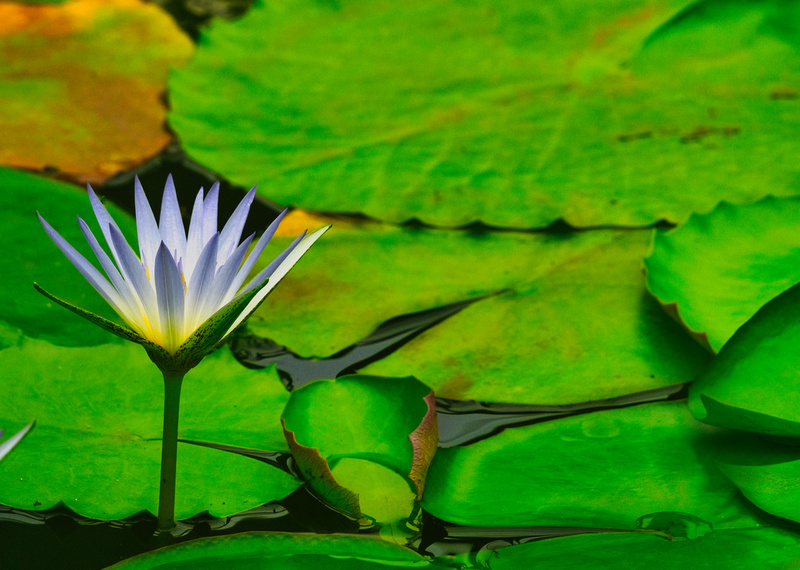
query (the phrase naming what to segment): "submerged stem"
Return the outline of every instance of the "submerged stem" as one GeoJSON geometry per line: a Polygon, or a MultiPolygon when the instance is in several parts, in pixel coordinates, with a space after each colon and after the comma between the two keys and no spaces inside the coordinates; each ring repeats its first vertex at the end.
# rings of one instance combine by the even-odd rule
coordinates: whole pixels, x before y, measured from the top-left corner
{"type": "Polygon", "coordinates": [[[164,372],[164,412],[159,503],[158,510],[158,530],[163,531],[171,531],[175,525],[174,516],[176,477],[178,428],[179,419],[180,393],[184,374],[164,372]]]}

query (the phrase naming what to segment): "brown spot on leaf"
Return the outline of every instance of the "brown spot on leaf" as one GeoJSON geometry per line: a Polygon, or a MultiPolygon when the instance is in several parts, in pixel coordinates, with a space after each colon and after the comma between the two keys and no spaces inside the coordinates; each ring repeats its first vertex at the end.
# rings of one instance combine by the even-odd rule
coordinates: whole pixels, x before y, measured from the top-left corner
{"type": "Polygon", "coordinates": [[[796,89],[788,88],[776,88],[771,91],[769,95],[770,99],[775,100],[790,100],[798,98],[798,92],[796,89]]]}
{"type": "Polygon", "coordinates": [[[438,389],[439,395],[443,397],[457,399],[461,398],[474,384],[473,380],[469,378],[460,372],[458,372],[441,385],[438,389]]]}
{"type": "Polygon", "coordinates": [[[736,125],[732,125],[719,127],[712,127],[701,125],[696,127],[691,131],[681,136],[679,140],[683,143],[691,143],[698,142],[712,135],[721,135],[727,137],[738,135],[740,132],[740,127],[736,125]]]}
{"type": "Polygon", "coordinates": [[[644,130],[635,132],[621,134],[617,136],[618,141],[623,142],[628,142],[634,140],[650,138],[653,136],[653,132],[650,130],[644,130]]]}

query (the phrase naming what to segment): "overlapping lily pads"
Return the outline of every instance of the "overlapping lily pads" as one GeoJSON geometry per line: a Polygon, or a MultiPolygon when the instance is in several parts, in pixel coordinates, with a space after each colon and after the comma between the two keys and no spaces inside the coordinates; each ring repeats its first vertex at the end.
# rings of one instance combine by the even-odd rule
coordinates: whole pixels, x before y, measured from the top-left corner
{"type": "Polygon", "coordinates": [[[800,410],[795,399],[800,383],[797,346],[800,339],[800,285],[795,285],[769,302],[733,335],[707,369],[697,379],[690,391],[689,407],[697,418],[712,425],[788,437],[800,437],[800,410]]]}
{"type": "MultiPolygon", "coordinates": [[[[125,518],[142,510],[157,511],[163,392],[161,376],[139,346],[131,344],[87,347],[56,347],[44,341],[24,339],[16,346],[0,350],[0,366],[3,372],[0,424],[12,430],[36,418],[36,427],[0,465],[0,503],[33,510],[49,508],[61,501],[81,515],[103,519],[125,518]]],[[[288,450],[281,431],[279,414],[288,397],[274,372],[254,372],[241,367],[227,350],[212,354],[187,376],[183,390],[180,438],[263,449],[288,450]]],[[[184,445],[179,448],[176,517],[185,518],[207,510],[220,517],[281,498],[298,487],[301,482],[284,472],[251,459],[206,448],[184,445]]]]}
{"type": "Polygon", "coordinates": [[[654,232],[652,251],[646,260],[648,288],[665,306],[679,317],[685,325],[700,341],[716,352],[765,303],[800,280],[800,199],[768,197],[753,205],[737,206],[724,201],[708,214],[693,214],[685,225],[670,231],[654,232]]]}
{"type": "Polygon", "coordinates": [[[4,133],[0,156],[0,164],[29,169],[55,168],[70,178],[85,181],[101,181],[122,170],[137,165],[159,152],[172,137],[164,128],[165,110],[163,99],[168,71],[186,62],[193,51],[191,41],[159,7],[134,0],[73,0],[57,5],[3,2],[0,6],[0,59],[4,62],[0,72],[0,130],[4,133]]]}
{"type": "Polygon", "coordinates": [[[440,449],[429,472],[423,507],[437,517],[454,523],[482,526],[589,526],[605,528],[635,529],[639,518],[662,513],[671,517],[659,517],[665,520],[682,520],[685,524],[669,524],[676,528],[704,524],[705,530],[750,527],[758,524],[736,488],[718,471],[710,452],[709,430],[696,423],[682,401],[637,406],[548,422],[528,427],[509,429],[496,436],[468,446],[440,449]]]}
{"type": "Polygon", "coordinates": [[[570,239],[587,240],[590,246],[531,272],[527,281],[518,286],[515,292],[481,300],[423,334],[389,356],[363,369],[364,373],[394,375],[402,369],[432,385],[439,396],[460,399],[547,404],[561,404],[609,397],[689,381],[702,369],[708,357],[646,296],[639,263],[646,248],[646,238],[640,233],[594,233],[570,239]]]}
{"type": "Polygon", "coordinates": [[[248,326],[256,335],[268,337],[303,355],[327,356],[359,340],[384,321],[392,317],[499,292],[503,293],[480,300],[422,335],[398,351],[365,369],[365,373],[396,377],[412,374],[434,388],[438,396],[465,399],[557,404],[608,397],[691,380],[709,358],[646,294],[640,263],[647,250],[647,232],[601,231],[573,234],[497,233],[399,229],[369,224],[352,226],[340,223],[325,236],[254,315],[248,326]]]}
{"type": "Polygon", "coordinates": [[[542,227],[560,217],[577,226],[650,224],[662,218],[681,223],[692,211],[707,211],[722,199],[752,201],[770,193],[786,195],[799,191],[796,162],[800,147],[794,134],[800,125],[796,85],[800,77],[795,5],[777,0],[759,2],[607,1],[602,3],[506,0],[464,3],[421,0],[399,6],[362,0],[328,3],[294,0],[282,3],[258,2],[242,20],[215,23],[203,36],[195,59],[171,78],[172,123],[192,158],[246,185],[258,180],[263,197],[315,210],[360,212],[394,222],[417,218],[435,225],[451,226],[479,220],[503,227],[542,227]]]}

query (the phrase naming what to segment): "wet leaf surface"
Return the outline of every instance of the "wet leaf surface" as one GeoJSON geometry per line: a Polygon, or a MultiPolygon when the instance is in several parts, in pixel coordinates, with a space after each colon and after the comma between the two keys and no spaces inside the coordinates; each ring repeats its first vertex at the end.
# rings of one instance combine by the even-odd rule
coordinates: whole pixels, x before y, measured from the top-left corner
{"type": "Polygon", "coordinates": [[[621,559],[627,566],[675,570],[688,567],[706,570],[715,570],[721,567],[742,570],[753,568],[790,568],[797,560],[796,554],[798,539],[795,534],[779,529],[767,527],[754,529],[718,530],[694,540],[682,540],[670,541],[660,537],[644,534],[598,534],[567,537],[529,543],[498,550],[485,562],[490,570],[508,570],[532,564],[556,570],[575,568],[578,560],[580,566],[610,570],[619,568],[621,559]]]}
{"type": "Polygon", "coordinates": [[[692,418],[682,401],[649,404],[573,417],[526,427],[508,429],[493,437],[468,446],[440,449],[429,472],[423,507],[436,517],[458,524],[485,526],[516,525],[586,526],[635,529],[639,518],[657,513],[679,512],[707,522],[715,529],[752,527],[760,524],[734,486],[720,473],[711,456],[707,429],[692,418]]]}

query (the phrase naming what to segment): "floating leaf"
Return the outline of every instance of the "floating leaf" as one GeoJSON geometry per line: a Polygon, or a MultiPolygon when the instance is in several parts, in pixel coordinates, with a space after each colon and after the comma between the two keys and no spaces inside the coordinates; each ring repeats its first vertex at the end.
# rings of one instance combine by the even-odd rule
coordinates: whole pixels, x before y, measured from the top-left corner
{"type": "MultiPolygon", "coordinates": [[[[285,277],[286,283],[272,294],[269,303],[254,313],[248,324],[250,332],[270,338],[304,356],[328,356],[362,339],[385,321],[395,316],[429,309],[513,288],[530,280],[544,276],[565,265],[589,258],[600,248],[620,238],[621,234],[607,232],[555,235],[519,232],[500,233],[402,229],[375,223],[359,224],[335,223],[333,229],[313,247],[314,262],[297,266],[285,277]]],[[[287,243],[285,239],[275,239],[274,252],[287,243]]]]}
{"type": "Polygon", "coordinates": [[[387,375],[409,372],[432,386],[440,397],[467,400],[544,404],[565,404],[615,396],[690,381],[703,367],[709,356],[664,315],[662,310],[646,294],[640,268],[647,245],[644,233],[606,232],[596,231],[566,239],[577,247],[557,258],[549,244],[528,250],[533,258],[539,251],[547,256],[531,268],[529,281],[510,293],[478,301],[442,323],[424,333],[390,355],[361,370],[365,373],[387,375]]]}
{"type": "Polygon", "coordinates": [[[169,70],[186,62],[193,51],[191,42],[168,15],[157,6],[133,0],[74,0],[58,5],[13,3],[0,3],[0,60],[5,63],[0,70],[0,130],[4,133],[0,156],[0,164],[29,169],[56,168],[70,178],[85,181],[101,181],[122,170],[140,164],[160,151],[172,137],[164,128],[165,106],[162,99],[169,70]]]}
{"type": "Polygon", "coordinates": [[[147,553],[119,563],[111,567],[116,570],[154,570],[164,568],[202,570],[214,570],[223,566],[231,570],[269,569],[294,570],[304,570],[310,568],[323,568],[327,570],[364,570],[384,568],[446,568],[450,566],[430,561],[409,549],[389,544],[372,537],[301,535],[282,533],[270,533],[250,532],[229,536],[201,539],[147,553]]]}
{"type": "Polygon", "coordinates": [[[596,231],[572,234],[502,233],[396,229],[376,224],[336,224],[311,254],[315,262],[296,267],[272,297],[269,306],[257,310],[247,325],[250,331],[306,356],[328,356],[358,341],[392,317],[503,292],[478,301],[423,334],[393,354],[365,369],[368,374],[399,377],[411,373],[436,389],[437,396],[459,399],[561,404],[608,397],[692,380],[710,357],[675,324],[646,293],[640,264],[649,244],[647,231],[596,231]]]}
{"type": "Polygon", "coordinates": [[[800,448],[791,441],[785,443],[764,438],[755,434],[744,434],[738,432],[716,442],[714,455],[721,470],[742,492],[750,501],[760,508],[772,514],[783,518],[800,522],[800,490],[796,484],[800,475],[800,448]]]}
{"type": "MultiPolygon", "coordinates": [[[[76,214],[93,225],[94,217],[85,194],[72,186],[0,167],[0,226],[3,230],[0,234],[0,268],[3,278],[0,288],[3,302],[0,308],[0,346],[12,345],[22,335],[68,346],[87,346],[117,341],[115,337],[50,302],[34,290],[33,283],[37,281],[72,303],[100,315],[114,315],[105,302],[47,237],[36,217],[37,210],[46,215],[68,241],[74,243],[79,251],[88,258],[92,255],[75,218],[76,214]]],[[[135,222],[131,217],[112,205],[108,205],[109,210],[117,221],[123,233],[136,235],[135,222]]]]}
{"type": "Polygon", "coordinates": [[[693,214],[684,225],[674,230],[654,232],[652,251],[645,261],[648,290],[706,346],[717,352],[740,326],[753,316],[762,305],[800,280],[800,199],[768,197],[753,205],[737,206],[723,201],[709,214],[693,214]]]}
{"type": "Polygon", "coordinates": [[[536,541],[501,549],[486,557],[486,567],[492,570],[510,570],[534,566],[555,570],[573,569],[577,567],[601,570],[615,570],[623,566],[631,568],[653,568],[667,570],[690,568],[699,570],[769,568],[792,568],[797,563],[797,551],[800,541],[795,533],[773,527],[715,531],[695,540],[666,540],[662,537],[640,533],[612,533],[590,534],[536,541]]]}
{"type": "Polygon", "coordinates": [[[351,0],[332,3],[294,0],[278,3],[259,1],[242,20],[217,22],[204,32],[195,59],[170,77],[171,121],[191,157],[241,184],[257,181],[264,198],[317,210],[359,212],[396,223],[415,218],[435,225],[452,226],[479,220],[502,227],[540,228],[560,217],[577,226],[650,224],[662,218],[681,223],[692,211],[706,211],[722,199],[750,201],[771,193],[789,195],[799,190],[795,157],[800,153],[797,88],[800,72],[796,5],[781,0],[746,2],[611,0],[606,2],[490,0],[467,3],[421,0],[398,5],[351,0]]]}
{"type": "Polygon", "coordinates": [[[465,447],[439,449],[430,470],[423,507],[433,515],[453,523],[480,526],[568,526],[637,529],[637,519],[659,513],[683,513],[716,529],[749,527],[757,524],[738,492],[717,469],[711,457],[707,429],[695,422],[681,401],[643,405],[568,418],[527,427],[508,429],[498,435],[465,447]]]}
{"type": "Polygon", "coordinates": [[[346,376],[339,379],[315,381],[293,391],[282,416],[287,439],[300,469],[314,491],[329,504],[353,518],[372,517],[383,523],[396,523],[408,519],[412,514],[415,495],[421,497],[424,486],[425,474],[436,447],[435,406],[430,388],[412,378],[383,378],[363,376],[346,376]]]}
{"type": "MultiPolygon", "coordinates": [[[[40,340],[24,340],[17,346],[0,350],[0,367],[5,372],[0,383],[0,424],[14,430],[18,424],[12,418],[35,417],[38,425],[18,448],[0,463],[0,504],[36,510],[49,508],[61,501],[81,515],[103,519],[123,518],[145,509],[156,512],[160,461],[163,388],[161,376],[139,347],[131,344],[73,348],[56,347],[40,340]]],[[[210,355],[188,375],[183,387],[180,438],[279,451],[287,449],[280,429],[279,412],[288,397],[273,370],[254,372],[240,366],[226,349],[210,355]]],[[[219,517],[279,499],[296,489],[301,483],[282,471],[244,457],[196,446],[179,446],[176,517],[185,518],[206,510],[219,517]]]]}
{"type": "Polygon", "coordinates": [[[718,426],[784,436],[800,437],[800,409],[792,396],[800,391],[800,375],[798,371],[798,344],[800,340],[800,285],[795,285],[767,303],[733,335],[707,369],[700,375],[691,387],[689,405],[692,412],[701,421],[718,426]]]}

